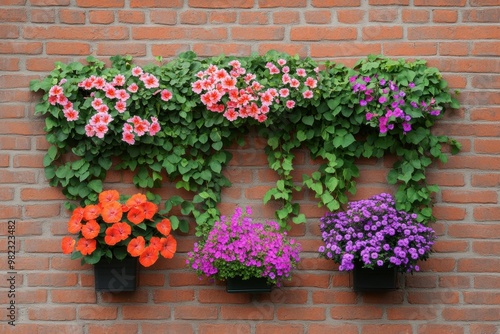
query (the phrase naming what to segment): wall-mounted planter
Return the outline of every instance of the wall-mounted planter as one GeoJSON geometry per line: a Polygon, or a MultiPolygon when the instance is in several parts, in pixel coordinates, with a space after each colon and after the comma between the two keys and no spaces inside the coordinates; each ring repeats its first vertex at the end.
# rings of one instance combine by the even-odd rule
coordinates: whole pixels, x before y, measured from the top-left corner
{"type": "Polygon", "coordinates": [[[352,273],[354,291],[363,291],[382,292],[398,289],[397,272],[395,267],[390,268],[384,267],[377,267],[373,269],[363,268],[361,263],[357,262],[352,273]]]}
{"type": "Polygon", "coordinates": [[[138,265],[137,262],[137,258],[128,257],[123,260],[112,259],[110,262],[104,259],[94,265],[95,283],[95,290],[102,292],[114,292],[135,291],[138,283],[137,276],[138,265]]]}
{"type": "Polygon", "coordinates": [[[271,292],[272,286],[268,285],[266,278],[249,278],[248,280],[244,280],[240,277],[233,278],[228,278],[226,281],[226,292],[231,293],[262,293],[271,292]]]}

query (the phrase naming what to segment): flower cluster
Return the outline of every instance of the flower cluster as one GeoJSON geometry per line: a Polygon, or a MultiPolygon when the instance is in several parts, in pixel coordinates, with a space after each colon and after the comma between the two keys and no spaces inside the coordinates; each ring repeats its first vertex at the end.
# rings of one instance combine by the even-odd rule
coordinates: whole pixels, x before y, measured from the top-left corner
{"type": "Polygon", "coordinates": [[[285,59],[279,59],[276,65],[270,62],[265,65],[271,76],[281,74],[281,83],[276,87],[265,88],[257,78],[255,74],[248,72],[237,59],[229,62],[231,69],[228,71],[213,64],[209,65],[208,69],[197,73],[198,80],[192,83],[192,90],[201,96],[201,102],[212,112],[223,113],[224,117],[231,121],[241,118],[251,117],[260,122],[265,121],[272,105],[283,101],[288,109],[294,108],[296,103],[291,97],[291,90],[301,92],[303,99],[311,99],[314,95],[312,89],[317,87],[317,80],[307,75],[305,68],[299,68],[292,75],[285,59]]]}
{"type": "Polygon", "coordinates": [[[354,269],[354,260],[362,261],[363,267],[370,268],[385,266],[392,267],[398,267],[399,270],[408,272],[419,271],[419,267],[416,263],[420,260],[426,260],[431,252],[431,247],[435,239],[434,231],[430,228],[415,222],[416,215],[396,210],[394,201],[391,195],[383,193],[364,200],[350,202],[346,212],[328,213],[320,219],[321,223],[320,227],[325,245],[319,248],[320,255],[328,259],[332,259],[340,265],[338,270],[347,271],[354,269]]]}
{"type": "Polygon", "coordinates": [[[412,125],[411,121],[413,116],[420,116],[420,112],[424,115],[439,116],[441,112],[440,107],[435,106],[435,101],[433,97],[429,102],[412,100],[408,101],[408,92],[415,88],[414,82],[409,82],[407,86],[402,86],[391,80],[387,80],[376,75],[371,76],[360,76],[356,75],[349,78],[353,93],[357,94],[359,99],[359,105],[366,109],[366,119],[371,126],[379,128],[380,133],[386,133],[391,130],[396,126],[401,126],[404,134],[412,130],[412,125]]]}
{"type": "Polygon", "coordinates": [[[160,254],[166,258],[172,258],[176,251],[177,243],[171,233],[171,221],[159,214],[157,205],[147,200],[146,196],[142,194],[136,194],[121,202],[119,193],[115,190],[110,190],[99,193],[99,203],[76,208],[68,222],[68,231],[73,234],[78,234],[78,242],[72,237],[67,236],[62,238],[62,249],[64,254],[74,253],[74,258],[82,256],[84,261],[91,264],[96,263],[104,256],[110,258],[115,257],[122,260],[125,256],[139,257],[139,262],[147,268],[156,262],[160,254]]]}
{"type": "MultiPolygon", "coordinates": [[[[89,137],[97,137],[101,139],[109,132],[111,122],[117,118],[125,122],[122,127],[122,140],[131,145],[135,143],[135,137],[140,137],[146,134],[153,136],[160,131],[161,127],[156,117],[151,117],[149,121],[138,116],[128,117],[127,109],[132,102],[131,96],[138,93],[142,89],[157,89],[152,94],[159,94],[161,100],[167,102],[172,98],[172,93],[166,89],[159,89],[159,79],[152,74],[144,72],[141,67],[136,66],[127,74],[115,74],[111,81],[107,81],[104,77],[93,75],[78,82],[78,88],[88,93],[87,101],[79,105],[79,109],[86,111],[85,135],[89,137]]],[[[50,88],[48,100],[50,104],[62,106],[65,118],[69,123],[80,119],[80,112],[64,93],[64,85],[68,82],[64,79],[50,88]]]]}
{"type": "Polygon", "coordinates": [[[228,278],[240,276],[244,279],[255,277],[266,277],[268,282],[279,286],[284,278],[290,278],[292,269],[296,267],[299,260],[300,246],[294,239],[288,239],[286,232],[280,232],[278,223],[272,221],[265,223],[253,222],[249,216],[251,212],[250,208],[246,208],[246,215],[239,206],[230,220],[223,217],[215,223],[206,240],[194,245],[194,250],[188,254],[187,263],[201,276],[213,277],[224,280],[228,278]]]}

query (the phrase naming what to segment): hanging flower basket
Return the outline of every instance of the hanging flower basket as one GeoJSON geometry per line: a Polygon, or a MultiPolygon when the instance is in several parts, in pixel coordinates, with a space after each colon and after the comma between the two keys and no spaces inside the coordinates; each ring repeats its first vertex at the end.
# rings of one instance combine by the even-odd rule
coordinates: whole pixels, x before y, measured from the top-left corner
{"type": "Polygon", "coordinates": [[[113,259],[109,260],[103,259],[94,265],[95,283],[95,290],[102,292],[114,292],[135,291],[138,282],[137,277],[137,272],[138,268],[137,263],[137,258],[127,257],[123,260],[113,259]]]}
{"type": "Polygon", "coordinates": [[[352,274],[354,291],[378,291],[380,292],[394,290],[398,288],[397,273],[397,268],[395,267],[387,268],[386,266],[380,267],[376,267],[372,269],[368,268],[363,268],[363,264],[356,260],[352,274]]]}
{"type": "Polygon", "coordinates": [[[228,278],[226,282],[226,292],[231,293],[262,293],[271,292],[272,286],[267,283],[267,278],[263,277],[258,278],[254,277],[244,280],[240,277],[235,277],[233,278],[228,278]]]}

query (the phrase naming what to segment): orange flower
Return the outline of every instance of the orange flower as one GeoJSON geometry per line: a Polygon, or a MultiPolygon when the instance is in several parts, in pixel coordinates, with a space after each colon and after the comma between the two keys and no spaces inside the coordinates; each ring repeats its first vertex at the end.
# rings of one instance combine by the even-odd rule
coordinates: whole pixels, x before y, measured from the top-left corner
{"type": "Polygon", "coordinates": [[[144,221],[145,215],[143,210],[138,207],[134,207],[130,209],[127,214],[127,217],[129,221],[136,225],[141,223],[144,221]]]}
{"type": "Polygon", "coordinates": [[[159,256],[158,250],[150,246],[149,246],[144,249],[143,253],[139,256],[139,261],[144,267],[148,267],[154,264],[157,260],[159,256]]]}
{"type": "Polygon", "coordinates": [[[89,255],[93,253],[96,248],[96,240],[94,239],[87,239],[83,238],[79,240],[77,244],[76,249],[81,252],[82,255],[89,255]]]}
{"type": "Polygon", "coordinates": [[[73,252],[75,245],[76,241],[71,237],[67,236],[65,237],[63,237],[61,247],[62,245],[62,250],[64,254],[69,254],[73,252]]]}
{"type": "Polygon", "coordinates": [[[121,241],[120,236],[120,232],[113,226],[110,227],[106,229],[106,234],[104,240],[107,245],[112,246],[117,245],[115,244],[121,241]]]}
{"type": "Polygon", "coordinates": [[[160,238],[155,236],[152,236],[149,242],[149,247],[152,247],[158,251],[160,250],[161,246],[160,238]]]}
{"type": "Polygon", "coordinates": [[[72,214],[75,218],[77,217],[81,220],[83,217],[84,209],[80,207],[76,207],[78,208],[75,208],[72,214]]]}
{"type": "Polygon", "coordinates": [[[138,237],[133,239],[128,243],[127,250],[129,254],[133,257],[135,257],[140,256],[143,252],[145,248],[145,239],[141,236],[138,237]]]}
{"type": "Polygon", "coordinates": [[[165,258],[169,259],[173,257],[176,252],[177,245],[177,241],[172,237],[174,236],[169,235],[168,237],[160,239],[161,245],[160,254],[165,258]]]}
{"type": "Polygon", "coordinates": [[[165,236],[167,236],[170,234],[171,230],[171,223],[169,219],[165,218],[156,225],[156,229],[162,234],[165,236]]]}
{"type": "Polygon", "coordinates": [[[141,205],[141,204],[146,202],[147,200],[146,196],[143,194],[139,193],[132,196],[126,201],[126,205],[130,207],[133,207],[141,205]]]}
{"type": "Polygon", "coordinates": [[[79,233],[81,229],[82,225],[81,223],[81,219],[80,219],[77,217],[72,216],[68,222],[68,231],[73,234],[79,233]]]}
{"type": "Polygon", "coordinates": [[[90,220],[98,218],[98,217],[100,214],[100,210],[99,206],[95,205],[89,205],[84,208],[83,217],[83,219],[87,221],[90,220]]]}
{"type": "Polygon", "coordinates": [[[131,233],[131,226],[126,223],[116,223],[111,226],[118,232],[120,240],[124,240],[128,238],[131,233]]]}
{"type": "Polygon", "coordinates": [[[99,234],[100,230],[100,226],[97,222],[96,220],[90,220],[84,225],[82,227],[81,231],[83,236],[87,239],[93,239],[99,234]]]}
{"type": "Polygon", "coordinates": [[[158,206],[155,204],[151,202],[145,202],[140,205],[140,207],[144,210],[145,218],[151,220],[153,217],[158,211],[158,206]]]}
{"type": "Polygon", "coordinates": [[[122,206],[122,212],[128,212],[130,209],[131,208],[126,205],[124,203],[122,206]]]}
{"type": "Polygon", "coordinates": [[[112,223],[119,222],[122,217],[122,206],[119,202],[115,201],[110,202],[104,203],[103,208],[101,213],[103,220],[107,223],[112,223]]]}
{"type": "Polygon", "coordinates": [[[115,201],[118,201],[120,197],[119,192],[115,190],[107,190],[109,191],[104,191],[99,194],[99,203],[103,203],[104,204],[115,201]]]}

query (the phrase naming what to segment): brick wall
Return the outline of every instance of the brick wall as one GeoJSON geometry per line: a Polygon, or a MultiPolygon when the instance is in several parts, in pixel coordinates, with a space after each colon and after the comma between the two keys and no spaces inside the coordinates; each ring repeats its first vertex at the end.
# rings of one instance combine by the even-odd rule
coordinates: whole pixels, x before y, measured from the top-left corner
{"type": "MultiPolygon", "coordinates": [[[[153,0],[0,0],[0,267],[0,332],[5,333],[282,333],[500,333],[500,138],[500,53],[500,3],[495,0],[153,0]],[[436,165],[429,171],[429,178],[441,186],[434,211],[439,220],[434,226],[440,235],[433,256],[422,266],[423,272],[403,277],[403,289],[383,295],[353,293],[349,284],[349,275],[337,272],[335,264],[317,258],[316,249],[320,245],[318,219],[323,213],[308,193],[297,194],[308,220],[307,224],[293,227],[292,233],[303,243],[303,259],[292,281],[284,288],[262,296],[228,295],[223,288],[200,281],[185,266],[186,252],[192,248],[193,236],[179,236],[179,252],[173,260],[160,260],[153,268],[141,270],[140,287],[137,292],[117,295],[93,292],[93,269],[60,253],[60,237],[66,233],[67,216],[60,190],[51,188],[44,178],[42,161],[46,148],[42,119],[33,115],[39,96],[28,91],[29,81],[46,75],[56,61],[68,62],[95,55],[103,59],[115,54],[131,54],[141,63],[152,61],[154,56],[174,57],[182,51],[193,50],[201,56],[224,54],[245,56],[253,52],[264,53],[270,48],[319,60],[329,59],[348,65],[371,53],[381,53],[390,57],[422,58],[440,69],[452,87],[460,90],[461,110],[448,113],[436,128],[436,132],[452,135],[462,143],[464,150],[445,165],[436,165]],[[7,222],[16,219],[16,327],[8,325],[7,222]]],[[[223,211],[235,203],[256,205],[262,216],[272,217],[272,209],[259,206],[262,195],[273,183],[274,177],[266,167],[262,140],[249,135],[245,148],[234,150],[235,156],[227,172],[234,185],[224,193],[223,211]]],[[[361,177],[357,199],[386,188],[387,161],[360,161],[361,177]]],[[[109,181],[128,183],[131,178],[126,175],[117,175],[109,181]]],[[[299,160],[305,169],[311,162],[304,153],[299,160]]]]}

